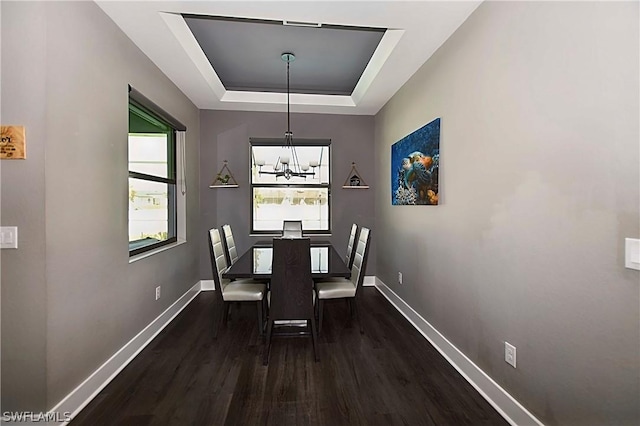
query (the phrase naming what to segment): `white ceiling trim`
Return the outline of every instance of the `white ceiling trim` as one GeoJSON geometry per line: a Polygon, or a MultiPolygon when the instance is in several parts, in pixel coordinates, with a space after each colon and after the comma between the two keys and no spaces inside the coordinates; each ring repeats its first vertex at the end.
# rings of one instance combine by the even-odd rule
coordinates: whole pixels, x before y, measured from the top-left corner
{"type": "MultiPolygon", "coordinates": [[[[226,89],[191,31],[182,15],[178,14],[161,12],[160,15],[216,96],[221,103],[262,104],[286,104],[286,96],[280,93],[276,93],[245,91],[230,91],[226,89]]],[[[354,108],[364,95],[404,33],[404,30],[387,30],[378,45],[354,89],[352,96],[338,95],[290,94],[290,105],[302,105],[323,107],[354,108]]]]}
{"type": "Polygon", "coordinates": [[[227,92],[180,14],[192,14],[322,23],[338,25],[389,28],[383,39],[387,39],[375,52],[351,96],[313,95],[292,96],[291,100],[297,112],[373,115],[389,100],[467,18],[483,0],[459,1],[251,1],[118,1],[96,0],[97,4],[121,29],[199,109],[213,109],[259,111],[282,111],[282,97],[253,92],[227,92]]]}
{"type": "Polygon", "coordinates": [[[405,32],[404,30],[386,30],[379,44],[362,74],[352,93],[351,98],[355,106],[361,101],[385,63],[391,54],[405,32]]]}
{"type": "Polygon", "coordinates": [[[160,15],[176,38],[200,73],[219,100],[223,98],[227,91],[212,66],[183,17],[179,14],[159,12],[160,15]]]}
{"type": "MultiPolygon", "coordinates": [[[[296,93],[290,94],[290,105],[322,106],[347,107],[356,107],[351,96],[341,95],[302,94],[296,93]]],[[[226,91],[221,100],[223,102],[256,103],[269,103],[287,105],[287,97],[285,93],[265,92],[233,91],[226,91]]]]}

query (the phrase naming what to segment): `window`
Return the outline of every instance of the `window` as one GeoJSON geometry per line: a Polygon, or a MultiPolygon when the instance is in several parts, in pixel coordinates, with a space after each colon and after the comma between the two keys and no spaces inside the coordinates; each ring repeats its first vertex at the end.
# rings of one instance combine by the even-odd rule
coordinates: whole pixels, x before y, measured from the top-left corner
{"type": "Polygon", "coordinates": [[[251,234],[272,234],[282,232],[283,220],[302,220],[304,234],[330,234],[330,214],[331,210],[330,183],[330,140],[294,140],[295,151],[299,164],[311,165],[306,176],[293,176],[289,179],[275,174],[274,167],[281,155],[293,157],[290,153],[284,154],[283,139],[261,139],[251,138],[251,145],[251,234]]]}
{"type": "Polygon", "coordinates": [[[176,128],[151,109],[130,96],[129,105],[128,166],[129,173],[128,186],[129,252],[131,256],[177,241],[176,192],[176,128]]]}

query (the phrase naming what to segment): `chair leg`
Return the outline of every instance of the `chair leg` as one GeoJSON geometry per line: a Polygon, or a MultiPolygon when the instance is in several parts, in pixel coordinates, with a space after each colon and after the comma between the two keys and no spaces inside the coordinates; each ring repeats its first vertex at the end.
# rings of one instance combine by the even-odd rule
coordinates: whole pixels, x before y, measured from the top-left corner
{"type": "Polygon", "coordinates": [[[351,300],[353,300],[353,307],[356,314],[356,317],[359,324],[361,334],[364,334],[364,331],[361,319],[360,318],[358,310],[358,305],[357,298],[355,297],[351,300]]]}
{"type": "Polygon", "coordinates": [[[266,322],[268,319],[268,308],[269,308],[266,297],[265,296],[262,300],[263,318],[263,327],[267,328],[266,327],[266,322]]]}
{"type": "Polygon", "coordinates": [[[314,350],[315,362],[319,362],[320,361],[318,352],[317,333],[316,334],[315,317],[314,319],[308,320],[307,319],[308,324],[310,321],[311,325],[311,329],[313,348],[314,350]]]}
{"type": "Polygon", "coordinates": [[[266,341],[263,354],[263,365],[267,367],[269,359],[270,351],[270,346],[272,334],[273,325],[274,321],[270,319],[269,319],[267,328],[266,337],[266,341]]]}
{"type": "Polygon", "coordinates": [[[259,334],[261,337],[264,333],[263,316],[263,300],[261,300],[257,302],[258,325],[259,334]]]}
{"type": "Polygon", "coordinates": [[[320,334],[322,329],[323,315],[323,310],[324,300],[320,299],[318,301],[318,334],[320,334]]]}
{"type": "MultiPolygon", "coordinates": [[[[314,309],[314,317],[317,321],[319,317],[319,304],[320,300],[317,292],[315,292],[314,309]]],[[[315,283],[314,284],[315,286],[315,283]]]]}

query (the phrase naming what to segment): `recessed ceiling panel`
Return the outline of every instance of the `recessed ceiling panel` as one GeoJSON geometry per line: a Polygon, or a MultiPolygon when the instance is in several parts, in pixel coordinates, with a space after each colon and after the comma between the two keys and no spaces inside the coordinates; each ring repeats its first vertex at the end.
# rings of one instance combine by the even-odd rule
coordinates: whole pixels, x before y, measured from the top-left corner
{"type": "Polygon", "coordinates": [[[182,15],[226,90],[260,92],[286,92],[286,63],[280,58],[283,52],[293,52],[296,58],[290,65],[290,85],[292,93],[339,95],[351,95],[362,74],[384,34],[386,29],[323,25],[319,27],[284,25],[279,21],[267,21],[197,15],[182,15]]]}
{"type": "MultiPolygon", "coordinates": [[[[293,112],[329,114],[375,115],[483,1],[403,1],[391,0],[369,1],[281,1],[259,0],[233,1],[191,1],[187,0],[139,1],[94,0],[98,5],[177,87],[200,109],[252,111],[283,111],[288,100],[284,92],[286,85],[286,65],[279,57],[284,50],[292,50],[298,58],[291,66],[291,79],[301,93],[293,93],[290,99],[293,112]],[[349,28],[356,27],[386,29],[372,56],[372,48],[346,48],[350,40],[334,40],[315,57],[298,45],[298,35],[286,39],[287,43],[268,52],[260,36],[231,33],[218,34],[213,41],[232,44],[231,62],[250,60],[238,71],[238,75],[248,70],[264,78],[268,69],[272,79],[271,88],[265,89],[266,84],[251,84],[251,78],[230,82],[229,72],[222,69],[226,59],[212,65],[194,35],[185,18],[204,18],[209,16],[277,22],[276,26],[282,26],[282,20],[323,23],[323,29],[334,29],[324,23],[339,24],[349,28]],[[299,82],[305,67],[314,72],[329,69],[330,64],[345,64],[367,51],[360,67],[370,59],[357,83],[352,92],[353,83],[328,90],[313,77],[303,85],[299,82]],[[218,73],[226,80],[223,86],[218,73]],[[252,88],[281,91],[258,91],[252,88]],[[244,86],[251,90],[235,90],[244,86]],[[241,36],[249,37],[241,43],[241,36]]],[[[309,27],[308,32],[319,36],[325,32],[309,27]]],[[[338,78],[345,78],[346,72],[338,71],[338,78]]]]}

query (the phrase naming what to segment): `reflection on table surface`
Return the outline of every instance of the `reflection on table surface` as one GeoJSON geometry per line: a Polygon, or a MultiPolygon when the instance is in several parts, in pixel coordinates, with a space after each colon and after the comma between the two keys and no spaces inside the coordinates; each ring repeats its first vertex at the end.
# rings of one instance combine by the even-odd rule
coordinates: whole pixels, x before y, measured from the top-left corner
{"type": "MultiPolygon", "coordinates": [[[[246,278],[269,279],[271,274],[272,256],[272,250],[273,240],[267,241],[259,241],[237,259],[235,263],[228,268],[222,275],[223,278],[234,279],[246,278]]],[[[343,258],[329,242],[325,241],[316,241],[312,240],[310,250],[312,269],[312,275],[314,279],[320,279],[330,277],[349,277],[351,272],[345,263],[343,258]]]]}
{"type": "MultiPolygon", "coordinates": [[[[273,252],[271,247],[252,247],[253,263],[253,274],[271,274],[273,252]]],[[[329,247],[311,247],[310,249],[312,273],[329,273],[329,247]]]]}

